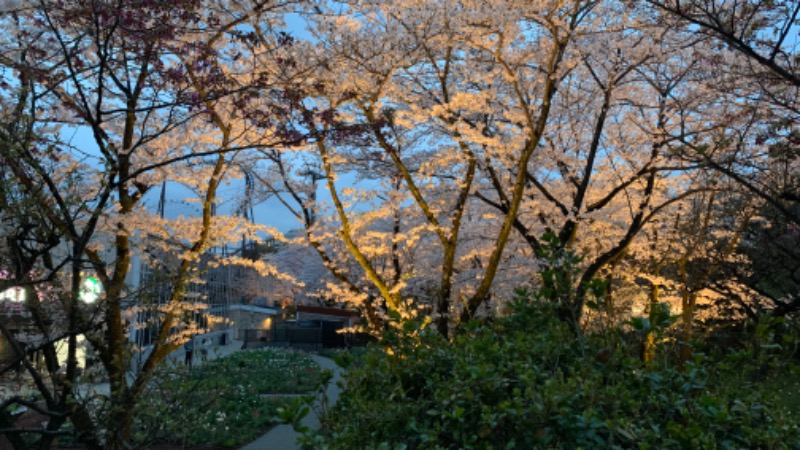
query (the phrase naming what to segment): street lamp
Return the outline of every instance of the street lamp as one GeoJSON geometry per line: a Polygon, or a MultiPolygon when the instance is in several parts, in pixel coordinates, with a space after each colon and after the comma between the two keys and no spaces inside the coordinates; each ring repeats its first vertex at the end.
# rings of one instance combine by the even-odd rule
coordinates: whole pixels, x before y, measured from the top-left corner
{"type": "Polygon", "coordinates": [[[100,296],[103,290],[102,286],[99,280],[92,276],[90,276],[83,279],[81,283],[81,288],[79,294],[79,299],[85,303],[92,304],[96,302],[100,296]]]}

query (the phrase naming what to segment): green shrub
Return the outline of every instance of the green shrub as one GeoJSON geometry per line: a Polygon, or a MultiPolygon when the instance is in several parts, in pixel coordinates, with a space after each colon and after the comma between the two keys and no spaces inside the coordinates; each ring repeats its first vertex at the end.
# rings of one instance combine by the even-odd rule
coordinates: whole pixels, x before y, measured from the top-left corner
{"type": "MultiPolygon", "coordinates": [[[[799,448],[798,428],[769,407],[755,390],[728,391],[715,384],[722,374],[699,353],[679,371],[662,360],[645,368],[634,345],[626,343],[620,331],[576,337],[567,324],[556,319],[552,309],[534,302],[518,302],[513,315],[482,325],[470,324],[450,343],[431,331],[386,337],[384,349],[374,346],[357,366],[349,367],[340,401],[325,415],[322,433],[316,437],[315,446],[337,449],[380,448],[492,449],[497,448],[799,448]]],[[[730,370],[742,370],[730,364],[730,370]]]]}

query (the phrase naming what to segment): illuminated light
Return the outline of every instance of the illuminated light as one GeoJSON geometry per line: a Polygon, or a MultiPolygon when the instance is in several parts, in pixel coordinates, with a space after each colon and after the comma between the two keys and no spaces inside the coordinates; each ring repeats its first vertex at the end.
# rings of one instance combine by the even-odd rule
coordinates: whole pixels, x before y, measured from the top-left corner
{"type": "Polygon", "coordinates": [[[91,304],[96,302],[99,298],[103,290],[102,286],[97,278],[91,276],[84,279],[81,284],[81,289],[79,295],[80,300],[86,303],[91,304]]]}
{"type": "Polygon", "coordinates": [[[12,287],[0,293],[0,301],[7,300],[16,303],[20,303],[25,301],[26,296],[26,292],[23,288],[19,287],[12,287]]]}

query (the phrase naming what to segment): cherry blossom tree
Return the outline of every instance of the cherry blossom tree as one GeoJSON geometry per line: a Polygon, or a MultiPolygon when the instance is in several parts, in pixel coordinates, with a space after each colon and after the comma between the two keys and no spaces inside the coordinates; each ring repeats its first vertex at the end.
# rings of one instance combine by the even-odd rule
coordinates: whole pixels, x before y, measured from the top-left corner
{"type": "Polygon", "coordinates": [[[629,4],[631,8],[654,14],[672,35],[682,35],[695,39],[694,48],[708,48],[700,57],[698,69],[705,73],[702,91],[713,93],[715,103],[726,107],[713,114],[706,114],[707,128],[716,130],[711,134],[675,133],[671,148],[681,159],[708,167],[722,174],[765,204],[755,206],[759,213],[744,233],[739,251],[751,259],[724,266],[729,282],[716,282],[714,287],[722,299],[755,319],[765,308],[775,314],[781,315],[794,310],[793,293],[769,294],[756,286],[773,285],[782,276],[776,274],[773,280],[754,266],[763,267],[763,260],[752,250],[754,241],[791,260],[791,253],[781,251],[780,238],[766,229],[783,230],[788,237],[787,223],[798,224],[797,206],[800,177],[798,170],[797,108],[798,78],[796,27],[800,8],[796,2],[776,1],[711,2],[690,0],[668,1],[648,0],[629,4]]]}
{"type": "Polygon", "coordinates": [[[495,243],[478,254],[464,248],[460,238],[464,219],[471,207],[484,154],[515,155],[502,162],[509,169],[526,166],[541,141],[561,74],[570,69],[562,64],[574,32],[595,2],[542,3],[540,11],[533,12],[514,2],[466,4],[403,2],[376,2],[345,13],[321,15],[314,29],[326,57],[319,71],[322,87],[317,110],[332,117],[314,122],[313,138],[344,243],[390,311],[403,315],[412,314],[417,306],[430,307],[440,333],[447,334],[459,315],[470,317],[485,304],[511,234],[513,221],[523,197],[525,182],[522,172],[512,178],[509,216],[483,228],[495,243]],[[356,233],[367,220],[377,227],[376,214],[354,214],[347,204],[369,201],[388,219],[402,211],[399,245],[426,243],[439,274],[427,306],[408,302],[407,280],[415,279],[415,272],[396,278],[398,263],[386,271],[375,265],[380,256],[369,242],[369,233],[356,233]],[[368,192],[339,189],[336,178],[367,158],[386,168],[378,188],[368,192]],[[508,143],[484,134],[480,126],[493,106],[501,109],[507,103],[524,107],[513,122],[523,121],[522,131],[512,131],[516,124],[506,123],[508,143]],[[477,281],[454,290],[455,276],[476,258],[481,268],[477,281]],[[344,128],[354,129],[360,125],[365,129],[360,140],[338,142],[334,133],[344,128]]]}
{"type": "MultiPolygon", "coordinates": [[[[360,306],[375,330],[390,316],[429,315],[440,333],[447,335],[462,321],[479,314],[489,314],[512,296],[513,286],[547,283],[537,276],[548,265],[541,236],[555,236],[562,251],[583,256],[569,296],[559,299],[562,318],[580,326],[587,301],[604,292],[596,277],[636,286],[636,263],[672,248],[663,226],[702,198],[722,199],[723,184],[710,182],[709,167],[728,176],[763,200],[784,209],[793,192],[792,122],[784,120],[792,104],[772,95],[752,77],[739,77],[719,70],[714,61],[734,64],[738,54],[720,48],[716,40],[698,39],[696,28],[683,28],[630,2],[440,2],[433,4],[410,2],[331,3],[313,8],[307,19],[312,39],[286,38],[294,44],[269,55],[274,76],[282,80],[282,133],[296,138],[291,152],[267,149],[254,170],[266,194],[280,197],[305,230],[304,241],[315,250],[334,279],[324,294],[360,306]],[[326,187],[330,202],[317,199],[319,186],[326,187]]],[[[781,55],[787,41],[782,37],[776,45],[781,55]]],[[[727,221],[715,208],[714,221],[727,221]]]]}
{"type": "MultiPolygon", "coordinates": [[[[679,126],[672,109],[692,109],[682,103],[695,80],[692,62],[682,62],[672,44],[657,44],[662,37],[649,22],[628,15],[626,6],[601,2],[543,3],[537,7],[510,2],[427,5],[379,2],[318,16],[314,30],[319,60],[298,62],[298,71],[316,71],[309,89],[313,102],[297,102],[298,129],[308,130],[309,146],[331,195],[339,237],[389,310],[409,315],[416,305],[431,309],[438,330],[445,335],[459,321],[471,317],[490,300],[499,272],[503,283],[519,286],[534,277],[540,235],[554,230],[564,246],[593,254],[577,286],[576,296],[565,305],[564,316],[577,323],[592,279],[625,253],[639,232],[662,210],[706,188],[685,187],[668,192],[692,165],[670,160],[667,131],[679,126]],[[337,178],[353,170],[377,181],[365,190],[337,187],[337,178]],[[421,286],[429,286],[417,301],[407,302],[421,286]],[[370,214],[363,214],[352,204],[370,204],[370,214]],[[370,238],[393,243],[378,250],[370,238]],[[597,237],[591,242],[578,236],[578,229],[597,237]],[[392,271],[379,263],[392,254],[392,271]],[[431,279],[431,271],[419,268],[437,267],[438,280],[431,279]]],[[[286,178],[285,162],[276,162],[277,170],[286,178]]],[[[294,190],[284,182],[285,192],[294,190]]]]}
{"type": "MultiPolygon", "coordinates": [[[[3,15],[2,72],[3,102],[12,107],[4,118],[2,173],[4,211],[4,238],[23,257],[10,262],[15,277],[2,283],[18,285],[48,284],[48,297],[28,295],[28,308],[40,333],[34,347],[25,349],[7,332],[18,355],[15,365],[23,364],[35,383],[41,400],[33,403],[21,398],[4,399],[0,426],[15,446],[47,448],[67,420],[75,426],[78,438],[90,448],[124,448],[131,444],[135,405],[157,367],[198,327],[190,319],[197,307],[186,295],[201,256],[210,248],[258,231],[244,221],[213,214],[219,188],[225,179],[240,175],[232,163],[244,157],[244,150],[285,141],[260,123],[259,131],[239,114],[242,102],[250,101],[267,84],[241,55],[267,51],[279,38],[253,40],[247,22],[269,26],[281,4],[254,2],[34,2],[3,15]],[[132,365],[127,321],[136,301],[126,282],[134,254],[147,254],[176,254],[168,300],[161,308],[156,340],[141,365],[132,365]],[[197,193],[199,216],[166,221],[144,207],[143,196],[166,180],[181,183],[197,193]],[[100,406],[82,401],[78,352],[81,334],[99,360],[111,390],[100,406]],[[30,406],[48,418],[44,429],[16,430],[4,407],[15,403],[30,406]],[[91,305],[80,302],[83,279],[89,274],[95,275],[104,289],[100,299],[91,305]],[[42,369],[27,362],[25,354],[43,349],[46,364],[42,369]],[[66,342],[66,358],[59,357],[54,345],[66,342]],[[22,434],[38,435],[34,445],[23,439],[22,434]],[[89,139],[72,139],[75,134],[89,135],[89,139]]],[[[272,273],[262,262],[246,262],[265,273],[272,273]]]]}
{"type": "Polygon", "coordinates": [[[800,5],[793,1],[721,1],[687,0],[669,1],[647,0],[641,3],[649,6],[676,32],[694,36],[712,46],[716,51],[707,55],[704,61],[705,69],[710,73],[714,83],[709,88],[715,89],[724,95],[735,95],[740,101],[743,113],[751,118],[745,126],[749,135],[738,140],[744,145],[761,149],[761,155],[747,163],[740,161],[732,164],[729,158],[717,157],[732,154],[728,139],[718,142],[707,142],[692,156],[718,170],[772,205],[773,209],[796,223],[800,221],[793,207],[797,205],[800,174],[798,167],[798,123],[800,110],[797,103],[800,75],[798,61],[797,24],[800,17],[800,5]],[[709,149],[722,150],[715,155],[709,149]]]}
{"type": "MultiPolygon", "coordinates": [[[[302,61],[290,52],[279,55],[290,88],[296,89],[291,110],[284,111],[295,132],[308,138],[293,157],[275,150],[264,156],[270,168],[261,173],[261,181],[271,195],[279,195],[303,225],[309,240],[336,279],[346,287],[338,293],[364,307],[373,324],[383,310],[407,316],[422,308],[443,335],[487,305],[496,287],[529,284],[536,269],[537,237],[549,230],[559,230],[565,245],[587,250],[574,237],[579,222],[601,223],[597,218],[621,209],[633,194],[640,197],[627,227],[598,254],[578,287],[582,299],[590,281],[604,266],[624,253],[633,238],[659,210],[696,192],[690,189],[677,196],[660,195],[671,173],[685,169],[667,164],[663,135],[669,96],[681,79],[679,67],[670,81],[667,68],[678,57],[653,43],[658,38],[636,30],[645,26],[626,16],[626,7],[598,2],[543,3],[539,9],[513,2],[420,5],[416,1],[337,6],[310,19],[314,40],[293,46],[304,47],[302,61]],[[325,219],[316,198],[317,181],[324,181],[331,199],[332,217],[325,219]],[[355,173],[365,184],[343,187],[339,179],[355,173]],[[640,121],[620,124],[623,113],[640,121]],[[628,43],[612,45],[626,35],[633,36],[628,43]],[[571,196],[574,204],[565,206],[563,196],[571,196]],[[613,148],[633,150],[614,155],[613,148]],[[648,105],[638,98],[653,98],[648,105]]],[[[581,306],[569,305],[564,311],[579,311],[581,306]]],[[[499,297],[511,297],[511,287],[499,297]]]]}

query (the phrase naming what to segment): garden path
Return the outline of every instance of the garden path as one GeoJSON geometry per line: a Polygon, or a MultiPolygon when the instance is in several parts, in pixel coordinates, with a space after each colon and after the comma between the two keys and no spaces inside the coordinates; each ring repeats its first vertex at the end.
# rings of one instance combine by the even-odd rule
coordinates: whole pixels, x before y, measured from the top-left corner
{"type": "MultiPolygon", "coordinates": [[[[271,429],[264,435],[252,442],[241,447],[240,450],[298,450],[301,448],[297,443],[297,439],[300,435],[295,431],[291,425],[281,424],[271,429]]],[[[339,383],[341,377],[342,369],[335,364],[331,359],[315,355],[310,355],[314,360],[323,370],[327,369],[333,371],[333,377],[327,387],[325,394],[327,397],[329,407],[335,404],[339,397],[341,390],[339,383]]],[[[317,408],[313,408],[311,412],[302,420],[302,424],[314,429],[319,428],[320,424],[319,418],[316,413],[317,408]]],[[[316,407],[323,400],[318,397],[316,407]]]]}

